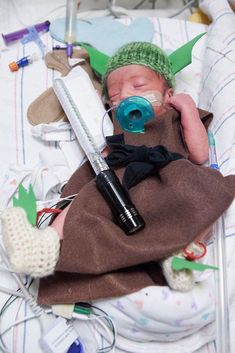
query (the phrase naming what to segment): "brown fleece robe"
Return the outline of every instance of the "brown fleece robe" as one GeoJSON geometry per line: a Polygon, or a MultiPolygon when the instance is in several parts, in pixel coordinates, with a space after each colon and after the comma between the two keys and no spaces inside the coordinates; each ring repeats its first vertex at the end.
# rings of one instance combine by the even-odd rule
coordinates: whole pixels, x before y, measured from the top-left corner
{"type": "MultiPolygon", "coordinates": [[[[92,169],[87,163],[74,173],[64,190],[63,196],[79,192],[73,201],[66,217],[64,227],[64,239],[61,245],[61,251],[55,275],[42,279],[40,283],[38,301],[45,304],[70,303],[123,295],[136,291],[147,286],[165,284],[158,261],[185,247],[211,226],[230,205],[235,195],[235,176],[222,176],[220,172],[211,168],[196,165],[187,160],[188,152],[181,134],[180,114],[175,109],[171,109],[145,126],[146,130],[143,134],[124,133],[126,144],[153,146],[160,144],[165,146],[171,152],[178,152],[186,158],[171,162],[160,170],[158,175],[149,177],[130,189],[130,195],[133,202],[146,222],[146,227],[134,235],[128,237],[112,220],[112,215],[110,210],[96,186],[92,169]]],[[[207,128],[212,118],[212,114],[199,110],[203,122],[207,128]]],[[[122,178],[125,167],[115,168],[118,177],[122,178]]],[[[123,133],[114,122],[114,134],[123,133]]]]}

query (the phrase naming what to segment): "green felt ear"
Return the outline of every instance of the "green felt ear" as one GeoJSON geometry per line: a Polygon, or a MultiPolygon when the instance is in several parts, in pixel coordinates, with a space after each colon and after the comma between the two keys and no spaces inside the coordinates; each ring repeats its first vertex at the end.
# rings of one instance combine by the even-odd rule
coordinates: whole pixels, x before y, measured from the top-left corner
{"type": "Polygon", "coordinates": [[[175,74],[190,64],[191,64],[192,60],[192,50],[195,43],[207,32],[203,32],[205,33],[200,34],[179,48],[169,55],[169,59],[171,63],[173,73],[175,74]]]}
{"type": "Polygon", "coordinates": [[[92,68],[98,75],[98,76],[102,77],[105,71],[105,69],[109,56],[99,51],[93,47],[92,47],[88,44],[82,43],[78,43],[80,46],[87,50],[88,53],[90,58],[90,64],[92,68]]]}
{"type": "MultiPolygon", "coordinates": [[[[200,34],[187,43],[182,46],[169,55],[169,58],[172,66],[172,70],[174,74],[175,74],[184,68],[191,63],[192,59],[192,50],[195,43],[207,32],[203,32],[205,33],[200,34]]],[[[105,71],[105,69],[109,56],[103,53],[92,47],[87,43],[76,43],[87,50],[89,54],[90,58],[90,64],[92,68],[98,75],[102,77],[105,71]]]]}
{"type": "Polygon", "coordinates": [[[15,197],[13,197],[13,206],[16,207],[20,207],[24,209],[27,215],[28,220],[32,226],[35,226],[36,222],[37,213],[36,206],[36,198],[31,184],[29,187],[29,191],[28,191],[24,188],[22,184],[20,184],[18,190],[18,199],[15,197]]]}
{"type": "Polygon", "coordinates": [[[220,269],[218,267],[201,263],[199,263],[192,261],[188,261],[188,260],[176,257],[174,257],[172,261],[172,268],[177,271],[187,269],[192,271],[194,270],[199,271],[203,271],[209,269],[216,270],[220,269]]]}

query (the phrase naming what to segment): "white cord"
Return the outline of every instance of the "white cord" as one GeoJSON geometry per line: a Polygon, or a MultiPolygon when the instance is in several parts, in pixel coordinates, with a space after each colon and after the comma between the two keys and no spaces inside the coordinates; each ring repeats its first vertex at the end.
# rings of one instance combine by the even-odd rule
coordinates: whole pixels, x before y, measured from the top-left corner
{"type": "Polygon", "coordinates": [[[128,10],[124,8],[118,8],[114,5],[115,1],[106,0],[106,7],[111,15],[115,18],[121,18],[123,16],[127,16],[128,14],[128,10]],[[118,9],[122,10],[120,11],[118,11],[118,9]]]}
{"type": "Polygon", "coordinates": [[[14,271],[5,267],[1,266],[0,267],[0,271],[5,272],[9,272],[10,273],[14,272],[14,271]]]}
{"type": "MultiPolygon", "coordinates": [[[[12,340],[11,345],[11,351],[14,353],[15,353],[14,351],[15,333],[15,329],[18,328],[20,329],[20,327],[16,326],[12,326],[12,328],[10,332],[9,333],[11,337],[12,340]]],[[[22,297],[19,301],[18,299],[18,303],[17,307],[14,312],[15,316],[15,320],[14,323],[17,319],[18,321],[20,317],[17,316],[19,315],[23,302],[24,304],[24,300],[22,297]]],[[[23,324],[23,332],[25,332],[26,322],[24,326],[23,324]]],[[[26,315],[26,313],[25,313],[23,317],[27,316],[26,315]]]]}
{"type": "Polygon", "coordinates": [[[1,286],[0,287],[0,291],[7,294],[14,295],[14,296],[23,298],[25,297],[23,293],[15,291],[11,289],[1,286]]]}
{"type": "Polygon", "coordinates": [[[0,336],[2,336],[11,329],[12,329],[12,327],[16,326],[26,321],[37,318],[37,316],[35,315],[30,315],[28,316],[27,316],[22,319],[16,321],[10,325],[3,331],[0,334],[0,336]]]}
{"type": "MultiPolygon", "coordinates": [[[[105,141],[106,139],[106,137],[104,131],[104,120],[108,113],[117,107],[117,105],[113,105],[113,106],[106,110],[102,118],[102,135],[104,139],[105,141]]],[[[108,117],[109,119],[109,116],[108,117]]]]}
{"type": "MultiPolygon", "coordinates": [[[[31,295],[26,288],[23,283],[19,275],[14,272],[12,272],[12,276],[14,277],[26,299],[30,297],[31,297],[31,295]]],[[[10,267],[10,265],[4,250],[1,244],[0,245],[0,252],[2,259],[7,267],[10,267]]]]}
{"type": "MultiPolygon", "coordinates": [[[[96,320],[97,320],[97,321],[104,330],[106,333],[108,337],[108,339],[102,332],[102,335],[109,344],[112,344],[113,340],[113,338],[117,339],[116,338],[116,334],[114,333],[114,338],[113,336],[111,332],[110,331],[101,319],[103,317],[98,316],[96,320]]],[[[111,352],[115,352],[115,347],[114,345],[111,351],[111,352]]]]}
{"type": "Polygon", "coordinates": [[[67,196],[63,198],[57,198],[46,200],[41,201],[37,201],[37,203],[41,204],[42,202],[42,204],[47,203],[45,204],[49,203],[54,204],[64,200],[68,200],[72,199],[78,195],[77,192],[76,194],[72,194],[67,196]]]}
{"type": "MultiPolygon", "coordinates": [[[[27,24],[22,21],[21,18],[19,10],[14,0],[11,0],[12,5],[13,9],[15,12],[17,16],[18,21],[20,22],[22,26],[26,27],[30,25],[29,24],[28,22],[27,24]]],[[[50,11],[42,17],[39,18],[35,20],[35,23],[37,23],[39,22],[50,15],[50,14],[54,14],[53,13],[61,8],[65,8],[66,6],[66,4],[62,4],[64,5],[61,5],[57,7],[50,11]]]]}
{"type": "MultiPolygon", "coordinates": [[[[35,299],[31,294],[22,281],[20,276],[16,273],[12,272],[12,275],[16,281],[19,286],[21,290],[25,300],[30,307],[34,314],[30,316],[28,316],[21,320],[19,320],[14,323],[4,330],[0,335],[0,341],[2,346],[3,346],[6,353],[10,353],[9,351],[2,340],[2,335],[8,331],[13,327],[23,322],[36,318],[38,319],[40,327],[41,335],[43,335],[47,328],[50,324],[50,322],[48,322],[48,317],[49,317],[42,307],[38,305],[35,299]]],[[[2,258],[3,261],[8,268],[9,266],[9,262],[3,248],[1,244],[0,245],[0,254],[2,258]]]]}
{"type": "Polygon", "coordinates": [[[190,1],[180,9],[180,10],[173,14],[168,17],[168,18],[172,18],[177,16],[181,14],[181,13],[192,5],[196,2],[196,0],[192,0],[190,1]]]}
{"type": "MultiPolygon", "coordinates": [[[[98,315],[88,316],[80,314],[73,312],[73,313],[72,317],[79,320],[88,321],[94,321],[98,322],[105,332],[107,336],[107,338],[102,331],[102,335],[109,344],[112,344],[114,338],[115,341],[116,337],[116,329],[115,325],[113,321],[109,316],[105,315],[98,315]],[[107,326],[102,320],[103,319],[107,319],[111,321],[114,329],[114,333],[112,334],[110,330],[109,330],[107,326]]],[[[113,347],[111,352],[115,352],[115,347],[113,347]]],[[[102,351],[102,349],[101,349],[98,351],[102,351]]]]}
{"type": "MultiPolygon", "coordinates": [[[[13,272],[12,275],[16,281],[20,288],[25,298],[25,299],[31,308],[34,313],[37,318],[38,316],[40,327],[41,333],[45,332],[44,331],[45,320],[47,315],[42,308],[37,303],[35,299],[28,290],[25,286],[21,279],[19,275],[13,272]]],[[[0,245],[0,252],[2,259],[7,267],[9,267],[9,262],[3,248],[1,244],[0,245]]]]}

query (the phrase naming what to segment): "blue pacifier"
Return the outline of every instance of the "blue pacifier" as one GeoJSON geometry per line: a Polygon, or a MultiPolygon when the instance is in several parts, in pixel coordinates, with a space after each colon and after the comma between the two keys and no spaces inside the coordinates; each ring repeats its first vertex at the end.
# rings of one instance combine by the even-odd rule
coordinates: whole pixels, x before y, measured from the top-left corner
{"type": "Polygon", "coordinates": [[[139,133],[144,131],[144,125],[150,120],[154,119],[154,111],[151,102],[145,98],[140,96],[131,96],[121,101],[115,111],[115,116],[120,125],[122,129],[128,132],[139,133]]]}

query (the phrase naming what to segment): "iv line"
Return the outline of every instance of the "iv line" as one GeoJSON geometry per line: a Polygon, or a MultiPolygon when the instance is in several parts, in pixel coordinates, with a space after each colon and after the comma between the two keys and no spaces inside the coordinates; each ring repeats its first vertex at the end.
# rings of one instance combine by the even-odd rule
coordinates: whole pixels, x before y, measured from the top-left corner
{"type": "MultiPolygon", "coordinates": [[[[219,268],[218,275],[216,278],[216,298],[218,302],[216,306],[216,348],[219,353],[230,353],[229,321],[228,305],[227,288],[226,262],[225,239],[225,230],[224,219],[223,214],[217,221],[215,225],[215,230],[216,236],[214,242],[214,254],[217,264],[219,268]]],[[[209,140],[210,156],[210,163],[212,168],[219,170],[218,162],[216,152],[216,148],[213,134],[210,130],[208,133],[209,140]]]]}

